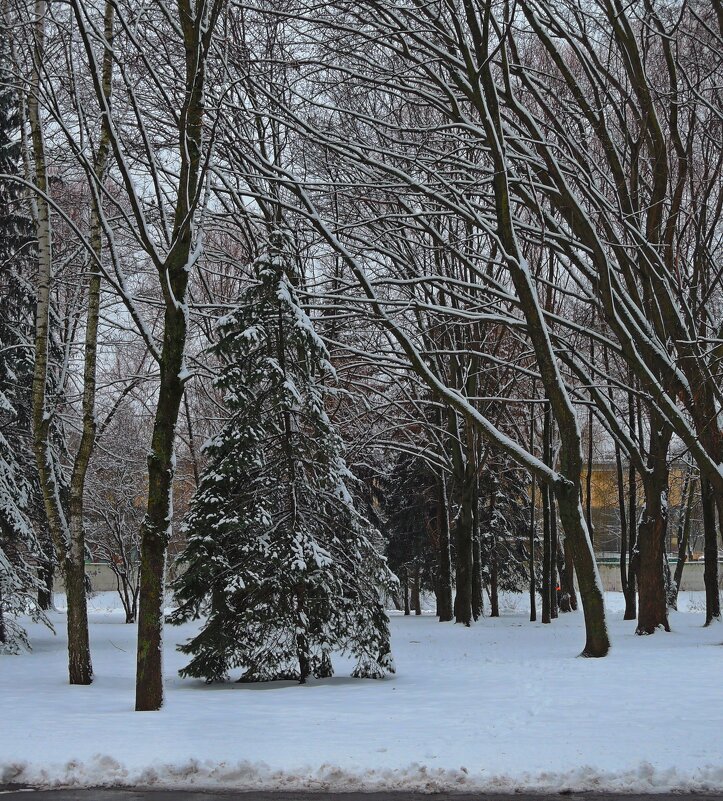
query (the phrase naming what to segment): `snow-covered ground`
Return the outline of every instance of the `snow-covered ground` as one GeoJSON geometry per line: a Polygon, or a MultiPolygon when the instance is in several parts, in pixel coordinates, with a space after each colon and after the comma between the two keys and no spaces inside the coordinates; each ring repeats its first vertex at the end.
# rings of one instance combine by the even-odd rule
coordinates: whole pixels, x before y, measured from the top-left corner
{"type": "Polygon", "coordinates": [[[31,625],[32,654],[0,657],[0,781],[69,785],[125,784],[237,788],[370,790],[385,789],[487,791],[586,789],[625,791],[723,790],[723,727],[723,627],[702,628],[701,596],[683,593],[680,612],[672,614],[673,633],[640,638],[622,618],[620,595],[608,595],[613,650],[608,658],[596,660],[575,658],[583,644],[582,613],[563,616],[551,626],[529,623],[523,598],[507,598],[502,619],[484,619],[470,629],[439,623],[432,616],[392,618],[393,644],[398,673],[384,681],[352,680],[340,661],[337,677],[300,686],[291,683],[206,685],[176,676],[184,657],[173,648],[191,629],[166,629],[166,707],[159,713],[134,713],[135,626],[125,625],[112,593],[91,599],[92,645],[96,681],[89,687],[67,686],[63,614],[52,615],[59,634],[31,625]]]}

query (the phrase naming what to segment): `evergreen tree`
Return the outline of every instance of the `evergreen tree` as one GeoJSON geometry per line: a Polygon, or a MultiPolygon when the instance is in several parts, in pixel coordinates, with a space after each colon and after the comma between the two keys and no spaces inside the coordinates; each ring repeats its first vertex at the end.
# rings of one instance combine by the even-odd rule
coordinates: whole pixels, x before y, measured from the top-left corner
{"type": "Polygon", "coordinates": [[[244,668],[243,680],[254,681],[332,675],[331,652],[337,650],[356,656],[355,676],[376,678],[393,671],[388,620],[380,598],[394,586],[394,577],[372,544],[377,532],[356,509],[347,487],[352,478],[344,462],[342,442],[325,412],[326,384],[335,376],[326,349],[298,302],[288,237],[275,231],[264,254],[254,263],[256,282],[243,293],[235,310],[218,322],[219,341],[213,350],[224,365],[217,382],[231,416],[222,431],[205,446],[208,462],[186,522],[188,545],[178,560],[187,567],[174,584],[177,607],[170,619],[173,624],[208,615],[200,633],[178,649],[193,657],[180,674],[220,681],[235,667],[244,668]]]}
{"type": "MultiPolygon", "coordinates": [[[[29,278],[34,248],[31,223],[24,212],[20,185],[9,177],[0,181],[0,650],[14,652],[28,644],[25,632],[16,619],[20,614],[31,614],[37,619],[45,619],[35,600],[39,586],[34,565],[43,555],[32,522],[39,513],[37,479],[32,456],[30,401],[33,367],[33,293],[29,278]]],[[[8,39],[0,36],[0,174],[8,176],[19,175],[20,146],[18,134],[19,122],[17,94],[12,85],[8,39]]]]}
{"type": "Polygon", "coordinates": [[[398,456],[385,483],[385,499],[387,546],[386,553],[390,566],[399,577],[404,591],[405,613],[408,607],[410,589],[412,593],[412,606],[419,602],[419,590],[434,590],[437,583],[437,526],[438,502],[435,476],[424,459],[403,453],[398,456]]]}
{"type": "Polygon", "coordinates": [[[525,483],[525,474],[500,452],[489,457],[480,479],[480,498],[479,519],[482,559],[482,577],[485,585],[491,593],[497,591],[522,592],[529,582],[529,553],[528,549],[530,502],[525,483]]]}

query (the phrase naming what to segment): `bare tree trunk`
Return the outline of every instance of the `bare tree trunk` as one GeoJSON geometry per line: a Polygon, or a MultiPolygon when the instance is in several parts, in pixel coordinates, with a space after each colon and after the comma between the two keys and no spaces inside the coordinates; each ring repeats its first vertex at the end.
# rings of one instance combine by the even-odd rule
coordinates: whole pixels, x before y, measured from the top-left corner
{"type": "Polygon", "coordinates": [[[496,548],[496,542],[493,543],[490,571],[490,617],[499,617],[499,600],[498,577],[498,558],[496,548]]]}
{"type": "MultiPolygon", "coordinates": [[[[549,486],[543,486],[542,491],[543,535],[543,558],[541,587],[542,597],[542,611],[541,622],[548,625],[551,621],[551,588],[550,583],[552,554],[551,545],[550,492],[549,486]]],[[[543,430],[543,460],[549,467],[551,463],[551,413],[549,404],[545,403],[543,430]]]]}
{"type": "Polygon", "coordinates": [[[618,501],[618,505],[620,524],[620,566],[621,588],[625,598],[627,598],[628,592],[628,580],[627,559],[628,543],[627,520],[624,480],[624,475],[621,450],[619,445],[616,441],[615,446],[616,478],[618,501]]]}
{"type": "Polygon", "coordinates": [[[714,493],[711,483],[705,475],[701,475],[700,485],[704,535],[704,579],[706,598],[706,616],[704,625],[708,626],[712,622],[721,618],[718,582],[718,539],[716,525],[716,513],[714,493]]]}
{"type": "Polygon", "coordinates": [[[438,611],[440,623],[453,620],[452,579],[449,517],[446,480],[444,473],[440,472],[437,483],[438,495],[438,501],[437,510],[439,538],[438,563],[438,611]]]}
{"type": "Polygon", "coordinates": [[[481,617],[483,609],[483,595],[481,546],[479,524],[479,508],[478,479],[475,471],[473,478],[473,529],[472,533],[473,553],[472,598],[472,612],[473,620],[477,621],[481,617]]]}
{"type": "MultiPolygon", "coordinates": [[[[508,182],[505,137],[500,115],[496,81],[492,74],[489,36],[491,8],[485,6],[483,28],[475,27],[473,35],[480,67],[479,79],[484,93],[484,102],[479,104],[493,167],[493,184],[498,235],[507,257],[506,263],[526,321],[527,334],[533,347],[545,391],[557,423],[560,437],[560,470],[554,486],[561,522],[573,555],[584,611],[586,639],[582,654],[589,657],[603,657],[608,653],[610,645],[607,629],[602,589],[588,530],[580,505],[582,463],[580,434],[575,411],[566,391],[535,289],[516,235],[508,182]]],[[[469,22],[477,17],[469,4],[469,22]]]]}
{"type": "Polygon", "coordinates": [[[141,553],[136,686],[136,711],[158,710],[163,704],[162,641],[166,556],[171,530],[175,435],[184,388],[184,355],[187,332],[187,316],[186,301],[189,272],[195,258],[192,254],[195,244],[193,222],[203,172],[202,149],[206,60],[217,19],[223,4],[222,0],[215,0],[204,7],[208,17],[202,24],[189,0],[178,0],[179,20],[185,47],[185,98],[179,119],[180,157],[179,183],[176,198],[172,246],[159,270],[159,278],[164,300],[163,340],[159,363],[160,383],[148,464],[149,489],[147,511],[141,530],[141,553]]]}
{"type": "MultiPolygon", "coordinates": [[[[629,567],[628,571],[626,588],[624,620],[637,620],[637,614],[637,527],[638,523],[637,516],[637,473],[631,458],[628,467],[628,506],[629,510],[628,519],[629,523],[628,562],[629,567]]],[[[634,396],[631,391],[628,396],[628,423],[631,433],[635,431],[636,420],[634,396]]]]}
{"type": "MultiPolygon", "coordinates": [[[[535,523],[536,507],[536,477],[533,473],[531,477],[530,500],[530,516],[528,538],[529,557],[528,562],[529,584],[530,618],[530,622],[535,622],[537,618],[536,597],[535,552],[535,533],[536,527],[535,523]]],[[[535,439],[534,402],[530,406],[530,435],[529,452],[534,455],[535,439]]],[[[541,491],[545,491],[544,485],[541,491]]]]}
{"type": "Polygon", "coordinates": [[[420,570],[419,566],[415,561],[412,585],[412,593],[411,604],[416,616],[420,616],[422,614],[421,601],[420,575],[420,570]]]}
{"type": "Polygon", "coordinates": [[[668,476],[667,455],[670,438],[670,432],[656,414],[651,413],[651,435],[647,474],[644,478],[645,505],[638,531],[639,573],[639,607],[636,634],[653,634],[658,627],[670,630],[667,611],[668,607],[665,586],[664,567],[668,512],[668,476]]]}
{"type": "Polygon", "coordinates": [[[693,505],[695,496],[695,480],[692,475],[692,464],[686,474],[686,484],[683,494],[683,501],[684,507],[678,529],[678,557],[673,579],[674,589],[674,608],[677,609],[677,600],[681,585],[684,567],[687,560],[690,537],[693,505]]]}
{"type": "Polygon", "coordinates": [[[472,523],[472,512],[469,493],[465,492],[460,500],[461,507],[455,530],[456,539],[455,543],[456,567],[456,589],[454,605],[455,622],[467,626],[472,623],[472,582],[473,560],[472,523]]]}
{"type": "Polygon", "coordinates": [[[50,440],[51,434],[52,414],[47,408],[46,390],[48,377],[50,296],[53,273],[51,229],[44,135],[39,107],[40,83],[40,70],[44,58],[46,1],[35,0],[34,63],[28,107],[35,166],[35,181],[38,189],[37,206],[38,267],[36,312],[35,359],[32,392],[32,409],[34,448],[49,530],[64,577],[68,608],[67,619],[69,678],[71,684],[86,685],[92,682],[92,673],[87,618],[82,530],[78,531],[77,523],[69,526],[62,507],[50,440]]]}
{"type": "Polygon", "coordinates": [[[558,551],[558,539],[557,516],[554,496],[551,492],[549,495],[550,509],[550,522],[551,536],[550,577],[549,581],[550,589],[550,612],[552,620],[558,618],[558,576],[556,555],[558,551]]]}

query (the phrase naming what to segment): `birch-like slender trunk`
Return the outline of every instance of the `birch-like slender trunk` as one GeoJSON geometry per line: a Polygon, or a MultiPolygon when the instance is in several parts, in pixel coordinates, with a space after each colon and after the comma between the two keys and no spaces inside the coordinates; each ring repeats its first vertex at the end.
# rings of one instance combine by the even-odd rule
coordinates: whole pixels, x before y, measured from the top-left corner
{"type": "Polygon", "coordinates": [[[53,279],[52,241],[44,133],[39,101],[41,86],[40,74],[44,57],[46,1],[36,0],[35,4],[33,69],[28,107],[35,170],[38,254],[35,348],[35,360],[32,389],[32,412],[34,447],[47,521],[64,580],[67,599],[67,620],[69,679],[71,684],[86,685],[91,683],[93,675],[89,641],[84,567],[85,553],[81,519],[79,529],[77,515],[74,522],[72,502],[69,522],[62,506],[60,489],[53,461],[51,440],[52,414],[47,402],[50,336],[50,296],[53,279]]]}

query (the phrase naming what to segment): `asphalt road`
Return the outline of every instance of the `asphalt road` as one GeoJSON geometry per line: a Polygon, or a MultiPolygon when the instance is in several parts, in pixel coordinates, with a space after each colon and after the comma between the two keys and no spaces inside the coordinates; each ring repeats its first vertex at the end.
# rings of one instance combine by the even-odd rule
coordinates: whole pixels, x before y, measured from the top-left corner
{"type": "Polygon", "coordinates": [[[599,793],[564,793],[552,795],[521,793],[510,795],[447,793],[428,794],[408,793],[319,793],[195,791],[127,789],[80,789],[48,790],[0,786],[0,801],[229,801],[233,799],[237,801],[448,801],[528,801],[621,801],[723,801],[723,794],[656,794],[652,795],[599,793]]]}

